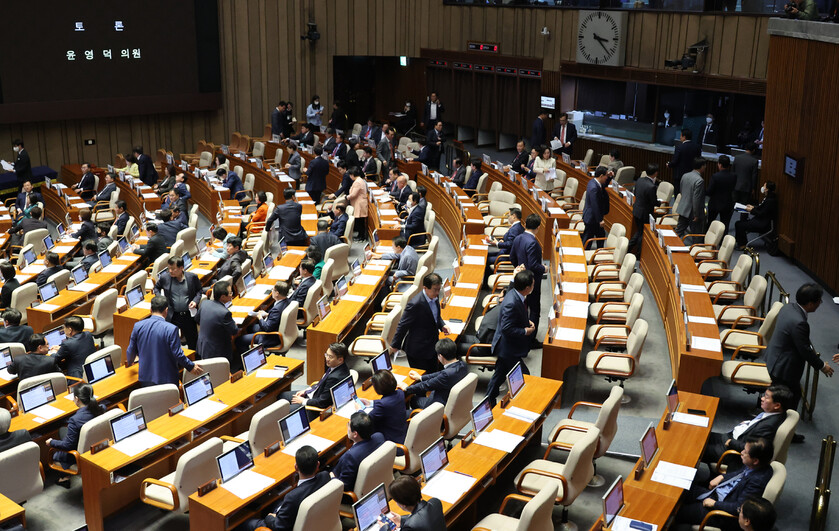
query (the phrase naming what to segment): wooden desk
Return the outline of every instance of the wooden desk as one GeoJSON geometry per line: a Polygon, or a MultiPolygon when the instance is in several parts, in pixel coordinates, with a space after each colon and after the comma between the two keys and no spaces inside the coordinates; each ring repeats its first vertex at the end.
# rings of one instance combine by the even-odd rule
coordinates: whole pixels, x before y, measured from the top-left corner
{"type": "MultiPolygon", "coordinates": [[[[624,506],[619,515],[625,517],[656,525],[659,529],[663,529],[671,515],[672,507],[672,500],[660,494],[624,484],[624,506]]],[[[601,531],[603,520],[602,514],[589,531],[601,531]]]]}
{"type": "Polygon", "coordinates": [[[23,527],[26,528],[25,513],[25,509],[5,496],[0,493],[0,525],[5,524],[10,521],[16,519],[20,522],[23,527]]]}
{"type": "Polygon", "coordinates": [[[302,374],[302,361],[278,356],[270,356],[268,364],[280,363],[289,367],[285,377],[280,379],[258,378],[254,375],[249,375],[232,384],[227,382],[215,388],[214,398],[226,405],[224,409],[203,423],[180,415],[170,417],[166,415],[147,421],[148,430],[165,438],[164,442],[133,457],[128,456],[113,448],[108,448],[96,454],[85,452],[81,456],[79,465],[83,482],[85,517],[90,531],[103,531],[105,518],[132,503],[138,498],[142,480],[148,477],[159,478],[174,470],[181,455],[212,437],[223,435],[233,435],[247,430],[253,414],[275,402],[279,392],[289,388],[293,379],[302,374]]]}

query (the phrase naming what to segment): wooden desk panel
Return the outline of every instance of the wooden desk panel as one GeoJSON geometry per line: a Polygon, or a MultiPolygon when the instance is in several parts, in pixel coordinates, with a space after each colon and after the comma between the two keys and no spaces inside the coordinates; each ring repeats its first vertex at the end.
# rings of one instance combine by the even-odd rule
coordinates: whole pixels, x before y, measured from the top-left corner
{"type": "Polygon", "coordinates": [[[5,496],[0,493],[0,526],[15,519],[19,521],[25,529],[26,528],[25,513],[25,509],[5,496]]]}

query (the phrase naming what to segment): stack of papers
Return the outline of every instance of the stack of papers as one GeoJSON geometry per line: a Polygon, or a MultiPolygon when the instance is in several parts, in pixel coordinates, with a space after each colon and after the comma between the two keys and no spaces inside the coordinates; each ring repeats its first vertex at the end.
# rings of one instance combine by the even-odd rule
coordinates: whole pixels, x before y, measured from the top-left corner
{"type": "Polygon", "coordinates": [[[58,309],[59,307],[58,305],[43,303],[39,304],[35,309],[49,312],[58,309]]]}
{"type": "Polygon", "coordinates": [[[282,451],[284,453],[291,456],[295,456],[297,450],[301,447],[306,445],[311,446],[316,449],[319,453],[324,451],[334,444],[333,442],[327,439],[309,433],[295,440],[291,443],[285,446],[282,451]]]}
{"type": "Polygon", "coordinates": [[[667,246],[667,249],[671,252],[688,252],[690,251],[690,247],[688,246],[667,246]]]}
{"type": "Polygon", "coordinates": [[[688,424],[701,427],[708,427],[709,423],[709,417],[704,416],[700,415],[696,415],[676,412],[678,413],[673,413],[672,420],[676,422],[688,424]]]}
{"type": "Polygon", "coordinates": [[[474,441],[477,444],[499,450],[508,453],[514,452],[516,448],[524,439],[524,437],[496,429],[490,431],[480,433],[474,441]]]}
{"type": "Polygon", "coordinates": [[[376,276],[363,274],[355,278],[355,283],[362,285],[374,285],[378,283],[381,278],[376,276]]]}
{"type": "Polygon", "coordinates": [[[430,497],[436,498],[451,504],[456,503],[465,493],[469,491],[476,482],[476,478],[465,474],[441,470],[436,473],[430,482],[427,483],[422,489],[422,493],[430,497]]]}
{"type": "Polygon", "coordinates": [[[83,282],[83,283],[72,286],[67,289],[84,292],[88,292],[99,287],[98,285],[93,283],[83,282]]]}
{"type": "Polygon", "coordinates": [[[7,380],[12,380],[16,378],[18,376],[10,374],[7,368],[2,368],[4,369],[0,369],[0,379],[7,380]]]}
{"type": "Polygon", "coordinates": [[[549,207],[548,209],[548,213],[552,215],[563,215],[566,213],[563,208],[557,207],[549,207]]]}
{"type": "Polygon", "coordinates": [[[104,273],[118,273],[122,272],[126,265],[118,264],[112,264],[103,268],[102,271],[104,273]]]}
{"type": "Polygon", "coordinates": [[[691,348],[694,349],[712,351],[721,351],[721,343],[719,338],[708,338],[696,336],[691,336],[691,348]]]}
{"type": "Polygon", "coordinates": [[[573,263],[563,262],[563,268],[565,272],[580,272],[585,273],[587,272],[586,265],[582,263],[573,263]]]}
{"type": "Polygon", "coordinates": [[[461,334],[465,327],[466,323],[462,322],[458,322],[444,321],[446,326],[452,334],[458,335],[461,334]]]}
{"type": "Polygon", "coordinates": [[[253,495],[274,485],[275,481],[271,478],[255,472],[251,470],[245,470],[229,481],[221,484],[221,487],[233,494],[241,499],[245,499],[253,495]]]}
{"type": "Polygon", "coordinates": [[[456,287],[460,289],[472,290],[476,290],[480,288],[479,284],[475,283],[457,282],[456,287]]]}
{"type": "Polygon", "coordinates": [[[534,422],[540,417],[539,413],[532,412],[518,407],[513,406],[508,408],[504,411],[503,415],[507,416],[530,423],[534,422]]]}
{"type": "Polygon", "coordinates": [[[558,327],[555,332],[554,338],[559,340],[571,342],[582,342],[584,337],[584,330],[571,328],[558,327]]]}
{"type": "Polygon", "coordinates": [[[201,422],[205,421],[214,415],[225,409],[228,406],[209,398],[207,398],[194,405],[188,407],[179,414],[181,415],[201,422]]]}
{"type": "Polygon", "coordinates": [[[659,232],[662,236],[667,237],[675,237],[676,235],[675,231],[671,229],[659,229],[659,232]]]}
{"type": "Polygon", "coordinates": [[[582,248],[574,247],[566,247],[562,246],[562,251],[564,255],[575,256],[584,256],[584,252],[582,248]]]}
{"type": "Polygon", "coordinates": [[[660,461],[656,467],[651,478],[653,481],[689,490],[697,469],[664,461],[660,461]]]}
{"type": "Polygon", "coordinates": [[[475,298],[473,297],[458,295],[456,295],[451,297],[448,303],[449,306],[471,308],[475,305],[475,298]]]}
{"type": "Polygon", "coordinates": [[[295,271],[296,269],[292,267],[279,265],[274,265],[270,271],[268,277],[273,280],[288,280],[295,271]]]}
{"type": "Polygon", "coordinates": [[[681,284],[683,291],[688,292],[692,292],[707,293],[707,288],[703,285],[697,285],[685,284],[681,284]]]}
{"type": "Polygon", "coordinates": [[[144,430],[119,442],[113,444],[113,448],[130,457],[132,457],[148,449],[163,443],[166,439],[147,430],[144,430]]]}
{"type": "Polygon", "coordinates": [[[40,417],[46,420],[54,418],[64,413],[62,410],[48,404],[44,404],[27,412],[35,416],[40,417]]]}
{"type": "Polygon", "coordinates": [[[303,256],[306,254],[304,250],[294,249],[288,249],[285,254],[290,254],[303,256]]]}
{"type": "Polygon", "coordinates": [[[256,378],[281,378],[285,376],[286,370],[285,368],[281,369],[258,369],[256,372],[256,378]]]}
{"type": "Polygon", "coordinates": [[[71,245],[67,246],[58,246],[58,245],[53,247],[52,252],[54,252],[60,254],[65,254],[73,251],[74,247],[74,246],[71,245]]]}

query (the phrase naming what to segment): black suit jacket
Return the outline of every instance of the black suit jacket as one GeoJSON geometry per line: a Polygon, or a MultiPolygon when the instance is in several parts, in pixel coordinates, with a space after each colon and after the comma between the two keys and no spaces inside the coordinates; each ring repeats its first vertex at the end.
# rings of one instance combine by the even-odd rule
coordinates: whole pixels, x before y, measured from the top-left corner
{"type": "Polygon", "coordinates": [[[299,145],[313,146],[315,142],[314,134],[310,131],[303,133],[302,130],[299,134],[291,136],[290,139],[297,141],[299,145]]]}
{"type": "Polygon", "coordinates": [[[702,127],[702,132],[700,136],[700,143],[705,144],[716,145],[717,141],[717,130],[716,123],[712,123],[709,128],[707,123],[702,127]]]}
{"type": "MultiPolygon", "coordinates": [[[[434,127],[434,123],[431,123],[432,119],[430,115],[431,107],[431,103],[429,99],[425,104],[423,119],[424,124],[425,122],[425,127],[430,129],[434,127]]],[[[438,101],[437,104],[437,108],[436,117],[433,122],[444,120],[442,116],[445,110],[444,106],[438,101]]]]}
{"type": "Polygon", "coordinates": [[[680,190],[680,183],[682,175],[693,170],[693,160],[701,155],[701,146],[697,143],[693,141],[687,141],[675,145],[673,159],[667,165],[673,169],[673,182],[677,195],[680,190]]]}
{"type": "Polygon", "coordinates": [[[30,353],[19,357],[8,366],[9,373],[13,374],[17,374],[20,380],[53,372],[60,372],[56,364],[56,359],[53,357],[30,353]]]}
{"type": "Polygon", "coordinates": [[[445,530],[446,525],[441,502],[436,498],[431,498],[429,501],[421,500],[410,515],[401,517],[401,531],[412,531],[445,530]]]}
{"type": "Polygon", "coordinates": [[[757,182],[758,166],[758,159],[749,153],[745,153],[735,156],[732,167],[736,177],[735,191],[740,192],[751,193],[755,188],[757,182]]]}
{"type": "Polygon", "coordinates": [[[4,283],[0,291],[0,307],[4,308],[8,308],[11,304],[11,299],[12,293],[16,288],[20,286],[20,281],[16,278],[12,278],[12,279],[4,283]]]}
{"type": "Polygon", "coordinates": [[[179,220],[170,220],[170,221],[158,224],[158,234],[163,240],[166,246],[169,247],[175,243],[178,232],[188,227],[182,224],[179,220]]]}
{"type": "Polygon", "coordinates": [[[8,231],[11,235],[21,231],[24,235],[29,232],[37,229],[48,228],[47,222],[44,220],[32,218],[22,218],[8,231]]]}
{"type": "Polygon", "coordinates": [[[305,190],[308,192],[316,191],[323,191],[326,187],[326,177],[329,171],[329,163],[322,157],[315,157],[311,162],[306,170],[307,176],[306,186],[305,190]]]}
{"type": "Polygon", "coordinates": [[[130,216],[127,212],[123,212],[114,222],[115,225],[117,225],[117,235],[120,236],[124,235],[126,226],[130,216]]]}
{"type": "Polygon", "coordinates": [[[635,185],[635,201],[633,205],[633,217],[642,220],[647,223],[649,216],[653,214],[655,208],[659,203],[657,196],[657,191],[658,185],[650,177],[644,177],[638,179],[635,185]]]}
{"type": "Polygon", "coordinates": [[[781,309],[777,317],[775,328],[766,351],[766,363],[768,371],[773,378],[792,385],[799,382],[804,371],[805,363],[809,363],[815,370],[821,370],[825,363],[818,358],[810,343],[810,326],[805,316],[805,312],[796,302],[789,302],[781,309]]]}
{"type": "Polygon", "coordinates": [[[756,206],[752,209],[751,213],[753,220],[763,222],[762,225],[768,228],[770,223],[771,222],[777,219],[778,207],[778,202],[777,197],[774,193],[770,193],[756,206]]]}
{"type": "Polygon", "coordinates": [[[492,340],[492,353],[500,358],[516,359],[528,356],[531,337],[526,334],[525,330],[529,325],[528,311],[525,303],[520,297],[516,290],[510,288],[502,302],[498,325],[492,340]]]}
{"type": "Polygon", "coordinates": [[[216,278],[221,278],[228,275],[232,277],[234,283],[238,280],[242,273],[242,264],[249,258],[245,251],[240,250],[240,251],[231,256],[229,256],[219,268],[217,273],[216,278]]]}
{"type": "Polygon", "coordinates": [[[217,357],[224,357],[232,362],[233,352],[231,341],[232,336],[236,334],[238,329],[230,311],[224,305],[217,301],[208,299],[202,303],[196,316],[196,320],[200,326],[199,335],[197,345],[197,351],[202,359],[217,357]]]}
{"type": "Polygon", "coordinates": [[[66,362],[65,374],[72,377],[83,378],[83,365],[86,357],[96,351],[96,347],[92,335],[88,332],[82,332],[71,338],[69,336],[64,340],[55,356],[56,362],[66,362]]]}
{"type": "Polygon", "coordinates": [[[360,138],[366,141],[369,140],[373,140],[377,145],[381,138],[381,129],[375,126],[371,127],[364,125],[361,131],[360,138]],[[367,135],[369,131],[369,136],[367,135]]]}
{"type": "Polygon", "coordinates": [[[47,283],[50,276],[55,274],[64,270],[64,266],[55,266],[46,269],[42,271],[36,276],[35,281],[38,286],[41,286],[47,283]]]}
{"type": "Polygon", "coordinates": [[[78,184],[79,196],[88,201],[95,191],[95,175],[91,172],[87,172],[89,173],[84,174],[78,184]]]}
{"type": "MultiPolygon", "coordinates": [[[[171,287],[173,280],[168,271],[164,271],[160,278],[156,281],[153,292],[157,295],[164,293],[169,303],[169,310],[167,316],[167,321],[171,322],[174,313],[172,305],[173,301],[171,293],[171,287]]],[[[202,288],[201,281],[195,273],[184,271],[184,278],[187,283],[187,295],[191,302],[200,303],[202,292],[202,288]]]]}
{"type": "Polygon", "coordinates": [[[24,429],[20,429],[0,435],[0,453],[13,448],[19,445],[32,440],[31,436],[28,431],[24,429]]]}
{"type": "Polygon", "coordinates": [[[425,210],[416,205],[407,217],[405,226],[402,232],[402,236],[408,240],[409,245],[416,247],[424,244],[426,240],[426,236],[424,235],[411,239],[411,236],[424,232],[424,218],[425,210]]]}
{"type": "Polygon", "coordinates": [[[34,332],[33,328],[27,325],[17,325],[19,326],[0,327],[0,343],[21,343],[28,350],[29,346],[28,343],[34,332]]]}
{"type": "Polygon", "coordinates": [[[400,205],[404,205],[410,196],[412,192],[411,188],[407,185],[401,189],[397,189],[390,193],[390,194],[400,205]]]}
{"type": "Polygon", "coordinates": [[[533,123],[532,127],[532,131],[531,142],[530,144],[531,148],[537,148],[545,143],[546,135],[546,130],[545,125],[541,118],[537,117],[533,123]]]}
{"type": "Polygon", "coordinates": [[[147,244],[139,246],[136,253],[141,255],[147,264],[152,262],[167,251],[167,243],[164,237],[158,233],[149,238],[147,244]]]}
{"type": "Polygon", "coordinates": [[[726,439],[731,439],[728,448],[740,451],[744,449],[746,441],[752,439],[763,438],[769,441],[773,441],[777,430],[787,417],[784,411],[774,414],[760,420],[752,425],[742,433],[738,439],[733,438],[733,431],[728,432],[726,439]]]}
{"type": "MultiPolygon", "coordinates": [[[[20,192],[17,196],[15,203],[15,207],[18,212],[22,212],[25,208],[26,196],[26,192],[20,192]]],[[[30,207],[37,203],[45,204],[42,195],[36,191],[33,190],[30,194],[30,207]]]]}
{"type": "Polygon", "coordinates": [[[723,170],[713,174],[711,178],[710,183],[706,190],[706,195],[709,196],[708,209],[718,211],[727,211],[732,210],[734,206],[733,193],[736,181],[736,177],[730,170],[723,170]]]}
{"type": "Polygon", "coordinates": [[[281,111],[275,107],[271,112],[270,121],[271,119],[271,131],[272,135],[281,135],[283,126],[281,118],[281,111]]]}
{"type": "Polygon", "coordinates": [[[345,213],[337,218],[335,218],[330,226],[330,232],[340,238],[342,236],[343,236],[346,229],[346,225],[350,217],[345,213]]]}
{"type": "Polygon", "coordinates": [[[149,155],[143,154],[138,157],[138,165],[139,177],[147,186],[153,186],[158,180],[159,176],[154,166],[154,163],[149,155]]]}
{"type": "Polygon", "coordinates": [[[79,239],[83,243],[88,240],[92,240],[97,241],[95,224],[91,221],[83,221],[79,230],[71,235],[74,238],[79,239]]]}
{"type": "Polygon", "coordinates": [[[324,375],[316,385],[313,390],[307,393],[308,398],[307,405],[319,408],[324,408],[332,405],[332,399],[330,391],[331,388],[345,378],[350,375],[346,362],[333,369],[329,374],[324,373],[324,375]]]}
{"type": "Polygon", "coordinates": [[[517,153],[511,164],[511,169],[515,172],[524,175],[528,175],[529,171],[526,166],[528,159],[528,155],[525,149],[522,153],[517,153]]]}
{"type": "Polygon", "coordinates": [[[460,166],[451,177],[452,182],[458,186],[463,187],[465,183],[465,179],[466,167],[464,166],[460,166]]]}
{"type": "Polygon", "coordinates": [[[469,369],[461,359],[446,366],[441,370],[436,372],[423,374],[420,380],[406,388],[406,394],[423,395],[430,391],[431,403],[436,402],[445,406],[452,388],[465,377],[469,373],[469,369]]]}
{"type": "MultiPolygon", "coordinates": [[[[753,470],[750,474],[739,481],[735,487],[731,490],[723,501],[717,501],[712,509],[725,511],[731,514],[737,514],[739,508],[746,499],[750,497],[762,497],[765,488],[772,476],[772,468],[769,466],[753,470]]],[[[737,475],[743,473],[745,469],[739,470],[725,474],[721,483],[726,481],[737,475]]]]}
{"type": "Polygon", "coordinates": [[[437,317],[436,321],[423,291],[422,291],[408,303],[403,313],[391,344],[399,347],[409,355],[421,359],[435,359],[436,355],[434,347],[439,338],[439,333],[445,325],[441,317],[439,298],[434,302],[437,309],[437,317]]]}
{"type": "Polygon", "coordinates": [[[325,254],[327,249],[342,242],[337,235],[328,231],[326,232],[317,234],[310,239],[310,245],[316,245],[320,249],[323,254],[325,254]]]}
{"type": "Polygon", "coordinates": [[[110,201],[111,193],[116,190],[116,183],[109,183],[95,197],[95,201],[110,201]]]}
{"type": "Polygon", "coordinates": [[[288,201],[277,206],[266,222],[266,228],[270,228],[276,220],[279,220],[279,238],[285,238],[286,245],[305,245],[307,239],[307,235],[301,224],[302,205],[294,201],[288,201]]]}
{"type": "MultiPolygon", "coordinates": [[[[565,153],[570,156],[573,150],[573,146],[577,139],[577,132],[576,127],[573,123],[569,122],[566,125],[566,129],[565,142],[572,144],[566,148],[564,145],[558,150],[558,153],[565,153]]],[[[557,121],[553,130],[553,137],[559,139],[561,131],[561,124],[557,121]]]]}
{"type": "MultiPolygon", "coordinates": [[[[271,306],[265,319],[258,319],[259,331],[268,332],[278,332],[283,312],[291,301],[287,298],[276,302],[271,306]]],[[[280,341],[279,337],[271,335],[259,336],[262,345],[266,347],[271,347],[279,345],[280,341]]]]}
{"type": "Polygon", "coordinates": [[[264,520],[265,525],[274,531],[285,531],[292,530],[294,526],[300,506],[307,497],[324,486],[330,481],[330,474],[322,470],[312,478],[304,482],[286,494],[281,503],[274,511],[275,516],[268,515],[264,520]]]}
{"type": "Polygon", "coordinates": [[[300,308],[304,307],[305,300],[309,290],[317,279],[315,279],[313,275],[301,280],[297,287],[289,298],[292,301],[297,301],[300,308]]]}
{"type": "Polygon", "coordinates": [[[27,151],[25,149],[21,149],[18,153],[14,165],[14,170],[17,175],[19,182],[23,182],[28,179],[31,180],[33,176],[30,158],[27,151]]]}

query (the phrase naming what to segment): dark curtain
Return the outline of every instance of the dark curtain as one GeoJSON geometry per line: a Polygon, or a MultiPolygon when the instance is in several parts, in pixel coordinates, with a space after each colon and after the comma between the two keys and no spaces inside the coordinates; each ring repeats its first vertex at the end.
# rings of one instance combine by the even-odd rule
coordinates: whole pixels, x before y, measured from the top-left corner
{"type": "Polygon", "coordinates": [[[495,81],[497,76],[493,74],[475,73],[474,99],[477,106],[474,124],[478,129],[495,131],[497,126],[496,121],[496,116],[500,109],[499,103],[496,99],[495,81]]]}
{"type": "Polygon", "coordinates": [[[454,70],[454,77],[455,80],[453,92],[455,97],[450,100],[456,105],[454,110],[446,103],[447,120],[463,126],[472,127],[477,127],[476,106],[476,102],[473,78],[474,74],[470,71],[454,70]]]}
{"type": "MultiPolygon", "coordinates": [[[[442,102],[445,108],[444,118],[446,122],[451,122],[458,123],[456,117],[457,107],[456,103],[457,99],[454,85],[452,81],[452,73],[450,69],[446,68],[442,68],[428,67],[426,71],[427,89],[426,93],[436,92],[440,101],[442,102]]],[[[423,107],[417,109],[420,116],[424,111],[424,101],[423,107]]],[[[420,120],[423,117],[419,116],[420,120]]]]}
{"type": "Polygon", "coordinates": [[[496,107],[497,111],[499,132],[510,134],[521,135],[527,132],[527,129],[522,129],[521,124],[523,116],[524,100],[520,93],[520,79],[514,76],[498,75],[497,80],[498,91],[496,107]]]}
{"type": "MultiPolygon", "coordinates": [[[[518,125],[518,129],[505,130],[505,132],[521,131],[525,138],[530,138],[531,132],[531,125],[536,118],[540,109],[541,85],[541,80],[537,79],[523,78],[519,78],[521,98],[521,112],[516,115],[518,125]]],[[[554,115],[561,111],[558,108],[554,113],[554,115]]]]}

